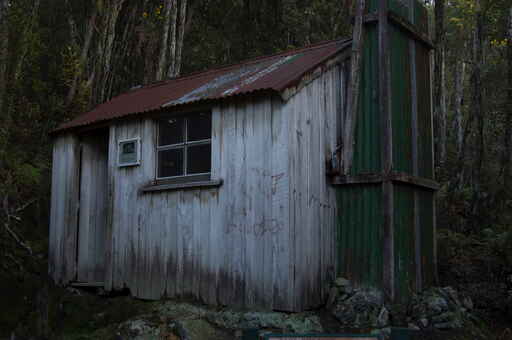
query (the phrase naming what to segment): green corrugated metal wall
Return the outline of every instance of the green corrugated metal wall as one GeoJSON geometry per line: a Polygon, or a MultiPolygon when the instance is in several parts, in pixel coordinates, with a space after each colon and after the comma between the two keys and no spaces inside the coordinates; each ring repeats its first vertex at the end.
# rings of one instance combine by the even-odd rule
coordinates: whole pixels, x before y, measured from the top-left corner
{"type": "MultiPolygon", "coordinates": [[[[382,191],[381,184],[375,185],[357,185],[340,187],[337,191],[338,206],[341,211],[338,222],[338,247],[339,251],[338,266],[338,273],[357,283],[380,286],[382,274],[382,227],[382,212],[380,208],[382,204],[382,191]]],[[[365,46],[362,59],[363,64],[361,78],[360,110],[356,127],[353,164],[351,170],[352,174],[380,172],[382,168],[380,143],[382,131],[381,132],[378,105],[378,93],[374,85],[378,83],[378,34],[376,25],[368,27],[365,31],[365,46]]]]}
{"type": "Polygon", "coordinates": [[[397,299],[401,300],[410,295],[409,293],[415,291],[416,270],[415,253],[414,216],[414,188],[407,185],[400,185],[394,184],[394,218],[395,272],[395,292],[397,292],[397,299]]]}
{"type": "Polygon", "coordinates": [[[378,82],[378,50],[377,52],[378,39],[376,26],[370,26],[365,32],[366,47],[364,49],[364,54],[362,59],[361,90],[359,105],[360,109],[356,127],[355,137],[356,141],[352,169],[352,174],[380,171],[382,167],[381,162],[381,154],[380,143],[382,132],[380,128],[380,123],[378,107],[378,95],[375,86],[378,82]]]}
{"type": "Polygon", "coordinates": [[[417,86],[418,98],[418,166],[419,176],[431,179],[434,178],[433,170],[432,127],[430,84],[430,69],[429,64],[430,62],[428,49],[419,43],[416,43],[417,86]]]}
{"type": "Polygon", "coordinates": [[[380,184],[373,185],[361,185],[347,186],[338,190],[337,197],[339,206],[343,209],[344,213],[340,214],[339,223],[338,243],[339,249],[338,272],[357,283],[365,283],[380,287],[382,275],[382,228],[378,227],[382,224],[382,189],[380,184]]]}
{"type": "Polygon", "coordinates": [[[419,200],[419,215],[421,235],[421,248],[423,251],[421,256],[423,275],[424,285],[429,286],[434,284],[436,276],[434,258],[433,254],[435,243],[434,215],[434,194],[432,191],[422,190],[418,190],[419,200]]]}
{"type": "Polygon", "coordinates": [[[412,129],[411,78],[409,48],[409,38],[401,33],[396,27],[390,26],[390,34],[391,92],[393,144],[393,170],[403,172],[412,174],[412,129]]]}
{"type": "MultiPolygon", "coordinates": [[[[430,92],[430,70],[429,49],[420,42],[414,42],[416,70],[417,110],[417,173],[414,175],[413,151],[414,125],[413,114],[411,65],[413,61],[411,51],[411,36],[391,23],[389,29],[390,67],[393,171],[433,179],[432,130],[430,92]]],[[[338,224],[338,275],[346,277],[361,285],[382,286],[383,274],[383,195],[382,184],[367,184],[338,185],[337,194],[339,215],[338,224]]],[[[393,183],[393,225],[395,278],[394,287],[398,301],[405,299],[417,288],[417,279],[420,274],[424,285],[433,284],[435,276],[434,249],[434,192],[411,185],[393,183]],[[417,273],[416,261],[421,260],[421,273],[417,273]],[[419,243],[419,259],[416,252],[419,243]]],[[[360,104],[356,127],[354,156],[350,176],[368,173],[382,173],[382,132],[378,93],[379,76],[378,25],[365,25],[365,37],[362,64],[360,104]]],[[[414,23],[420,32],[426,33],[428,25],[427,11],[420,1],[416,1],[413,6],[414,23]]],[[[409,9],[402,4],[404,0],[391,0],[389,4],[390,11],[409,21],[409,9]]],[[[367,6],[368,13],[376,13],[379,0],[370,0],[367,6]]]]}

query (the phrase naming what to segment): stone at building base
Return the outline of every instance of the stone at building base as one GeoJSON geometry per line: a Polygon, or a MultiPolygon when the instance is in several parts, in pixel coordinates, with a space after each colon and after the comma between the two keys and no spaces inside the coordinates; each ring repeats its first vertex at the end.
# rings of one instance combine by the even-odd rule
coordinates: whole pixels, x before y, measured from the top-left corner
{"type": "Polygon", "coordinates": [[[381,334],[385,337],[389,335],[391,327],[407,327],[414,330],[455,330],[460,329],[471,323],[474,317],[471,313],[473,306],[471,299],[458,293],[455,289],[448,287],[441,288],[437,287],[431,288],[413,296],[408,305],[390,306],[386,304],[381,293],[377,289],[368,287],[355,287],[346,278],[337,278],[333,284],[327,307],[339,322],[341,329],[359,329],[371,331],[375,334],[381,334]],[[398,313],[397,309],[405,312],[398,313]]]}

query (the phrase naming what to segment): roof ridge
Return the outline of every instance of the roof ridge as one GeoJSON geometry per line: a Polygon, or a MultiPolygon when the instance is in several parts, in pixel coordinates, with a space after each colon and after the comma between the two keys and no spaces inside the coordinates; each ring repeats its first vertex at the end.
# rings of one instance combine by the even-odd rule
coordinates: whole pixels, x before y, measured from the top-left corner
{"type": "Polygon", "coordinates": [[[343,39],[339,38],[337,39],[327,40],[306,46],[298,48],[288,50],[276,53],[269,55],[265,55],[247,59],[240,62],[230,64],[222,65],[205,70],[201,71],[196,71],[176,78],[163,80],[149,84],[140,88],[135,90],[135,91],[147,89],[152,88],[171,83],[171,82],[187,80],[198,76],[202,76],[222,70],[232,68],[236,66],[249,65],[257,62],[264,59],[267,59],[283,55],[305,51],[312,51],[326,46],[331,44],[349,41],[352,38],[345,38],[343,39]]]}

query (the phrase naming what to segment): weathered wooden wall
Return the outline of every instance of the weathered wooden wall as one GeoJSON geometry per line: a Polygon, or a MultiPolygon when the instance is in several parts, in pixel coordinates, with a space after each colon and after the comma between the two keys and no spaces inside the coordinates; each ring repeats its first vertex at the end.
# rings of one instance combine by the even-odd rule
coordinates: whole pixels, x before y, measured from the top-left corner
{"type": "MultiPolygon", "coordinates": [[[[193,297],[210,304],[230,305],[292,311],[299,311],[321,305],[327,297],[329,280],[334,277],[336,208],[335,193],[326,176],[326,161],[336,149],[337,114],[341,108],[340,68],[336,66],[329,69],[319,69],[304,82],[287,102],[276,96],[238,98],[212,106],[212,179],[223,179],[223,185],[217,188],[200,188],[185,190],[144,192],[140,190],[155,179],[156,124],[154,120],[147,118],[114,123],[109,129],[108,185],[105,189],[107,213],[104,286],[107,290],[129,288],[134,296],[147,299],[157,299],[163,297],[193,297]],[[141,138],[141,165],[130,167],[117,167],[118,141],[131,138],[141,138]]],[[[76,205],[78,197],[72,186],[77,186],[78,169],[66,166],[78,156],[72,151],[76,143],[72,136],[58,138],[55,142],[52,214],[52,271],[57,282],[67,283],[75,280],[74,269],[61,275],[62,259],[69,262],[67,266],[75,266],[76,254],[61,250],[63,237],[76,240],[76,215],[62,207],[71,194],[76,205]],[[62,190],[61,184],[67,181],[70,187],[62,190]]]]}
{"type": "Polygon", "coordinates": [[[293,262],[295,266],[295,281],[296,303],[299,309],[309,308],[325,301],[329,286],[335,274],[336,234],[336,191],[330,184],[327,176],[326,161],[330,160],[336,148],[339,119],[343,96],[342,75],[339,65],[323,72],[320,76],[306,86],[287,102],[283,109],[285,116],[289,117],[288,151],[290,187],[290,226],[293,262]]]}
{"type": "Polygon", "coordinates": [[[53,153],[51,205],[51,214],[49,240],[49,274],[57,283],[66,283],[74,279],[76,274],[76,240],[78,209],[79,162],[80,152],[79,141],[77,137],[69,134],[59,136],[54,140],[53,153]]]}
{"type": "Polygon", "coordinates": [[[80,191],[79,195],[80,205],[78,223],[77,276],[77,281],[84,282],[104,282],[104,271],[107,214],[108,210],[107,192],[108,178],[107,172],[108,160],[108,131],[102,130],[103,133],[98,133],[83,137],[81,140],[81,150],[80,191]]]}
{"type": "Polygon", "coordinates": [[[142,145],[141,166],[120,168],[110,162],[110,176],[113,207],[112,225],[111,276],[107,280],[107,288],[128,287],[135,296],[156,300],[162,296],[191,296],[212,304],[254,306],[293,311],[293,268],[290,257],[291,233],[289,227],[289,183],[287,170],[288,156],[288,119],[281,110],[282,104],[280,98],[248,99],[212,107],[212,179],[223,179],[224,183],[220,188],[142,193],[138,190],[155,178],[155,126],[152,120],[121,123],[111,127],[110,151],[116,155],[117,140],[140,136],[142,145]]]}

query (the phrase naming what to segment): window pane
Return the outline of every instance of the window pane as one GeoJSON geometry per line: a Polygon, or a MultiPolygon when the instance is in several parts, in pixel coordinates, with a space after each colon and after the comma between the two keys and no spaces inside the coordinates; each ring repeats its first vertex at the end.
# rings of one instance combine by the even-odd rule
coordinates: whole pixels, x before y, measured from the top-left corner
{"type": "Polygon", "coordinates": [[[159,121],[158,144],[160,146],[164,145],[168,145],[182,143],[184,140],[183,136],[184,128],[184,118],[172,118],[168,119],[159,121]]]}
{"type": "Polygon", "coordinates": [[[183,175],[183,161],[184,151],[183,147],[178,149],[174,149],[161,151],[158,152],[158,177],[165,177],[178,176],[183,175]]]}
{"type": "Polygon", "coordinates": [[[200,114],[195,114],[188,117],[188,141],[194,141],[207,139],[211,138],[211,113],[198,113],[200,114]]]}
{"type": "Polygon", "coordinates": [[[127,164],[136,163],[137,161],[137,149],[136,151],[137,142],[135,141],[131,141],[129,142],[124,142],[120,143],[119,159],[119,163],[122,164],[127,164]]]}
{"type": "Polygon", "coordinates": [[[204,173],[209,173],[211,168],[211,144],[204,144],[206,145],[189,146],[187,152],[187,174],[204,173]]]}

